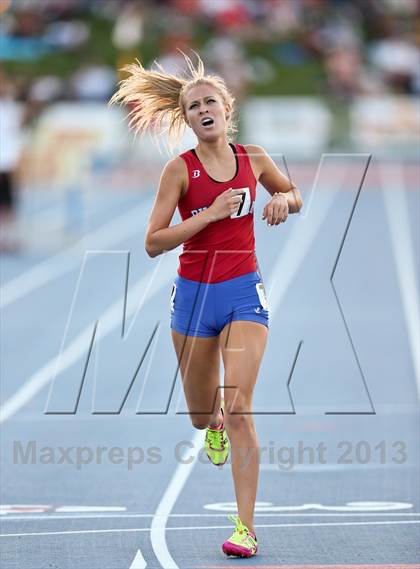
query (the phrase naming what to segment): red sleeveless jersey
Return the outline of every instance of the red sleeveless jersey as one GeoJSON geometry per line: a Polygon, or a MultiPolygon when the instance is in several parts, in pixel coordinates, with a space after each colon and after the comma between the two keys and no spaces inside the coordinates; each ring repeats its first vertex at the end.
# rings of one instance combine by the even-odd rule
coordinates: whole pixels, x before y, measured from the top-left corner
{"type": "Polygon", "coordinates": [[[242,203],[237,213],[224,219],[213,222],[183,243],[183,251],[179,258],[178,274],[184,278],[196,281],[210,283],[221,282],[257,270],[255,246],[253,214],[257,182],[252,170],[250,161],[244,146],[237,144],[230,144],[236,159],[236,173],[231,180],[224,182],[215,181],[208,175],[193,149],[180,155],[187,165],[189,182],[187,191],[179,201],[178,208],[182,221],[210,207],[217,196],[230,188],[243,190],[242,203]]]}

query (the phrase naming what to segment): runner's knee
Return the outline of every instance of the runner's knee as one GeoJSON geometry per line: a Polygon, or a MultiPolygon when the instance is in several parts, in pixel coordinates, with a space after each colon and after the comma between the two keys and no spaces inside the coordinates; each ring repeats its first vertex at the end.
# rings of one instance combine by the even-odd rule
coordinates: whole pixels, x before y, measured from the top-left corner
{"type": "Polygon", "coordinates": [[[211,419],[211,415],[209,414],[191,414],[190,417],[192,424],[196,429],[201,430],[205,429],[209,426],[211,419]]]}
{"type": "Polygon", "coordinates": [[[225,415],[226,428],[231,431],[239,429],[248,428],[253,425],[252,405],[238,392],[236,397],[230,402],[226,402],[225,405],[226,410],[225,415]]]}

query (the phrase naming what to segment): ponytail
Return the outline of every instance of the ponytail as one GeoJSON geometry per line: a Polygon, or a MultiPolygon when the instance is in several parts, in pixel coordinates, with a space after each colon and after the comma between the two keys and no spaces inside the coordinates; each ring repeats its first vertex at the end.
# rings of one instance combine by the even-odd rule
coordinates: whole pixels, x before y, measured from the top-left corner
{"type": "Polygon", "coordinates": [[[228,121],[227,135],[236,131],[232,117],[234,98],[227,89],[223,80],[219,77],[204,74],[204,66],[200,57],[196,54],[198,59],[196,68],[188,56],[183,53],[188,69],[185,77],[179,77],[165,72],[163,68],[155,61],[156,69],[147,70],[143,67],[139,60],[124,67],[122,70],[130,75],[121,81],[116,92],[110,100],[110,104],[121,104],[131,107],[129,114],[129,126],[137,133],[142,134],[149,131],[158,136],[164,133],[168,136],[170,149],[178,144],[185,130],[186,123],[183,99],[185,94],[191,87],[201,84],[209,84],[215,87],[220,93],[225,103],[229,104],[231,111],[228,121]]]}

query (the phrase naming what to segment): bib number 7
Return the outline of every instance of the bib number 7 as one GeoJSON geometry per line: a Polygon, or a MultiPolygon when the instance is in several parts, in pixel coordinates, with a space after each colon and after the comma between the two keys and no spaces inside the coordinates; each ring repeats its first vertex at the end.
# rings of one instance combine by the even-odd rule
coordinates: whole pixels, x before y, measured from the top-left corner
{"type": "Polygon", "coordinates": [[[251,196],[249,186],[244,188],[234,188],[242,192],[242,199],[238,211],[230,216],[232,219],[242,217],[250,213],[251,207],[251,196]]]}

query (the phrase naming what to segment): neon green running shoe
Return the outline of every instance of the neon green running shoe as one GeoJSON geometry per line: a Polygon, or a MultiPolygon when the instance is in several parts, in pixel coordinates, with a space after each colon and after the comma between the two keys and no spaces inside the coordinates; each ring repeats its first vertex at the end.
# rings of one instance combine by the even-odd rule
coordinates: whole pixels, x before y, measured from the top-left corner
{"type": "MultiPolygon", "coordinates": [[[[217,466],[221,466],[226,463],[229,454],[230,446],[229,440],[224,425],[224,421],[222,417],[222,424],[217,428],[208,427],[206,431],[205,442],[204,444],[206,453],[210,461],[217,466]]],[[[221,413],[224,418],[223,404],[222,402],[221,413]]]]}
{"type": "Polygon", "coordinates": [[[227,555],[236,557],[247,558],[254,556],[257,552],[258,548],[256,535],[247,528],[242,522],[238,516],[230,515],[227,517],[236,524],[235,529],[231,537],[223,543],[222,548],[223,552],[227,555]]]}

